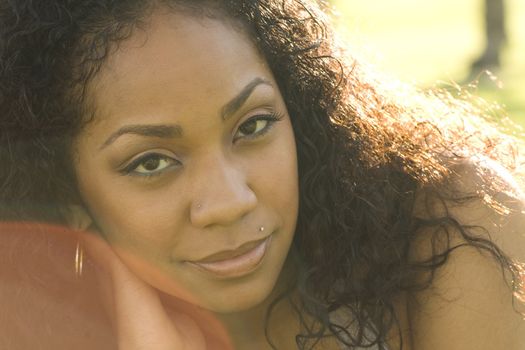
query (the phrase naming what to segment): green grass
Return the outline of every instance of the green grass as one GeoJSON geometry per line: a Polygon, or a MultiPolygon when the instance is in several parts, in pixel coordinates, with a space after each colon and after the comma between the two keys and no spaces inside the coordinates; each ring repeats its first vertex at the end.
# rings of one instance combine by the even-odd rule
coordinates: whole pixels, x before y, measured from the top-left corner
{"type": "MultiPolygon", "coordinates": [[[[459,82],[464,82],[469,72],[469,65],[483,49],[482,18],[482,0],[371,0],[367,1],[345,0],[331,0],[339,14],[337,21],[348,44],[358,55],[375,65],[380,69],[401,79],[424,87],[459,82]]],[[[497,78],[494,82],[484,76],[475,92],[490,102],[497,102],[505,108],[513,120],[525,127],[525,56],[525,0],[507,0],[507,24],[508,44],[504,52],[501,71],[495,72],[497,78]]]]}

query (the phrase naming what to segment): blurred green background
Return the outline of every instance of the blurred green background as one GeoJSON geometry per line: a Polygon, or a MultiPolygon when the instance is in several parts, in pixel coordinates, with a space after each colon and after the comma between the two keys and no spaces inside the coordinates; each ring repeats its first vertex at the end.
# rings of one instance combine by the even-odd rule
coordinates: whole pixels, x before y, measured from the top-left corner
{"type": "MultiPolygon", "coordinates": [[[[483,10],[484,2],[480,0],[330,0],[336,12],[336,21],[342,32],[346,41],[359,56],[375,65],[379,69],[403,80],[411,82],[423,87],[430,87],[438,85],[465,84],[473,79],[469,76],[471,63],[480,56],[485,46],[483,10]]],[[[500,69],[494,71],[495,77],[481,76],[479,83],[473,92],[491,102],[497,102],[505,108],[511,119],[525,127],[525,77],[525,7],[525,0],[505,0],[505,6],[507,43],[502,52],[500,69]]]]}

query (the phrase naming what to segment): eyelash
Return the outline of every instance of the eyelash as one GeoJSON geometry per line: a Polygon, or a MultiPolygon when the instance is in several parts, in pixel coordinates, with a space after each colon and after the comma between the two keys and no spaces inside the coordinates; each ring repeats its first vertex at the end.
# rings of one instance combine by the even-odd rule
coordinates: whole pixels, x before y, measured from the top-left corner
{"type": "MultiPolygon", "coordinates": [[[[271,130],[271,129],[275,123],[283,119],[283,115],[275,112],[270,113],[272,114],[264,115],[256,115],[250,118],[241,124],[237,130],[238,132],[242,126],[255,122],[263,120],[268,122],[262,130],[253,134],[242,137],[251,140],[261,137],[271,130]]],[[[234,136],[234,141],[238,140],[234,136]]]]}
{"type": "Polygon", "coordinates": [[[166,171],[181,163],[178,160],[157,152],[153,152],[151,153],[147,153],[141,156],[134,160],[123,168],[120,172],[124,175],[143,177],[147,178],[160,175],[166,171]],[[142,173],[135,171],[139,166],[144,165],[147,161],[153,159],[157,159],[161,161],[166,160],[172,164],[167,166],[160,170],[152,171],[148,173],[142,173]]]}
{"type": "MultiPolygon", "coordinates": [[[[161,175],[175,166],[181,163],[177,160],[158,152],[154,152],[150,153],[147,153],[134,160],[123,168],[120,172],[121,174],[129,176],[135,176],[149,178],[161,175]],[[173,164],[156,171],[152,171],[148,173],[140,173],[135,170],[140,166],[144,165],[147,161],[153,159],[166,160],[173,164]]],[[[239,131],[242,126],[255,122],[263,120],[268,122],[263,129],[253,134],[244,136],[239,138],[234,138],[234,141],[244,138],[251,140],[253,140],[263,136],[272,128],[274,124],[282,119],[283,115],[274,112],[267,115],[257,115],[250,118],[240,125],[237,131],[239,131]]]]}

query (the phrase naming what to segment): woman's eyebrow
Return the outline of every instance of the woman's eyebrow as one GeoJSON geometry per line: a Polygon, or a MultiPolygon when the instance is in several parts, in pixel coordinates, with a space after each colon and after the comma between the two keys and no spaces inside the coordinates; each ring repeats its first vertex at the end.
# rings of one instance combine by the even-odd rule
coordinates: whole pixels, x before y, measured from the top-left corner
{"type": "Polygon", "coordinates": [[[149,137],[169,138],[180,137],[183,135],[182,128],[178,125],[149,125],[138,124],[134,125],[127,125],[117,130],[116,132],[112,133],[100,147],[99,150],[101,150],[106,147],[113,143],[116,139],[125,134],[132,134],[149,137]]]}
{"type": "MultiPolygon", "coordinates": [[[[132,134],[149,137],[170,138],[181,137],[183,133],[182,128],[178,125],[156,125],[139,124],[135,125],[129,125],[122,127],[110,135],[106,140],[98,149],[101,150],[108,146],[121,136],[127,134],[132,134]]],[[[225,120],[240,108],[247,100],[257,86],[263,84],[273,86],[270,81],[260,77],[256,77],[242,89],[240,93],[224,105],[221,110],[221,118],[225,120]]]]}
{"type": "Polygon", "coordinates": [[[272,86],[271,82],[261,77],[257,77],[254,79],[244,87],[240,93],[227,103],[224,106],[221,110],[221,119],[225,120],[240,108],[245,102],[251,94],[256,87],[261,84],[272,86]]]}

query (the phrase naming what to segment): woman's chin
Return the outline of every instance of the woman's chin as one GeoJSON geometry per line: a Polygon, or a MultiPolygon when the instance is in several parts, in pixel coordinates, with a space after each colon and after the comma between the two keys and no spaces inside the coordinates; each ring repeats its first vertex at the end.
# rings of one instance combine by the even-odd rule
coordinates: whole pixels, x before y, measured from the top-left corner
{"type": "Polygon", "coordinates": [[[188,292],[184,293],[180,293],[180,289],[169,293],[164,290],[162,299],[170,305],[176,308],[184,304],[188,307],[196,307],[218,314],[229,314],[246,312],[264,304],[272,293],[272,287],[255,289],[248,291],[244,290],[240,290],[236,293],[216,293],[207,291],[205,295],[196,295],[188,292]]]}

